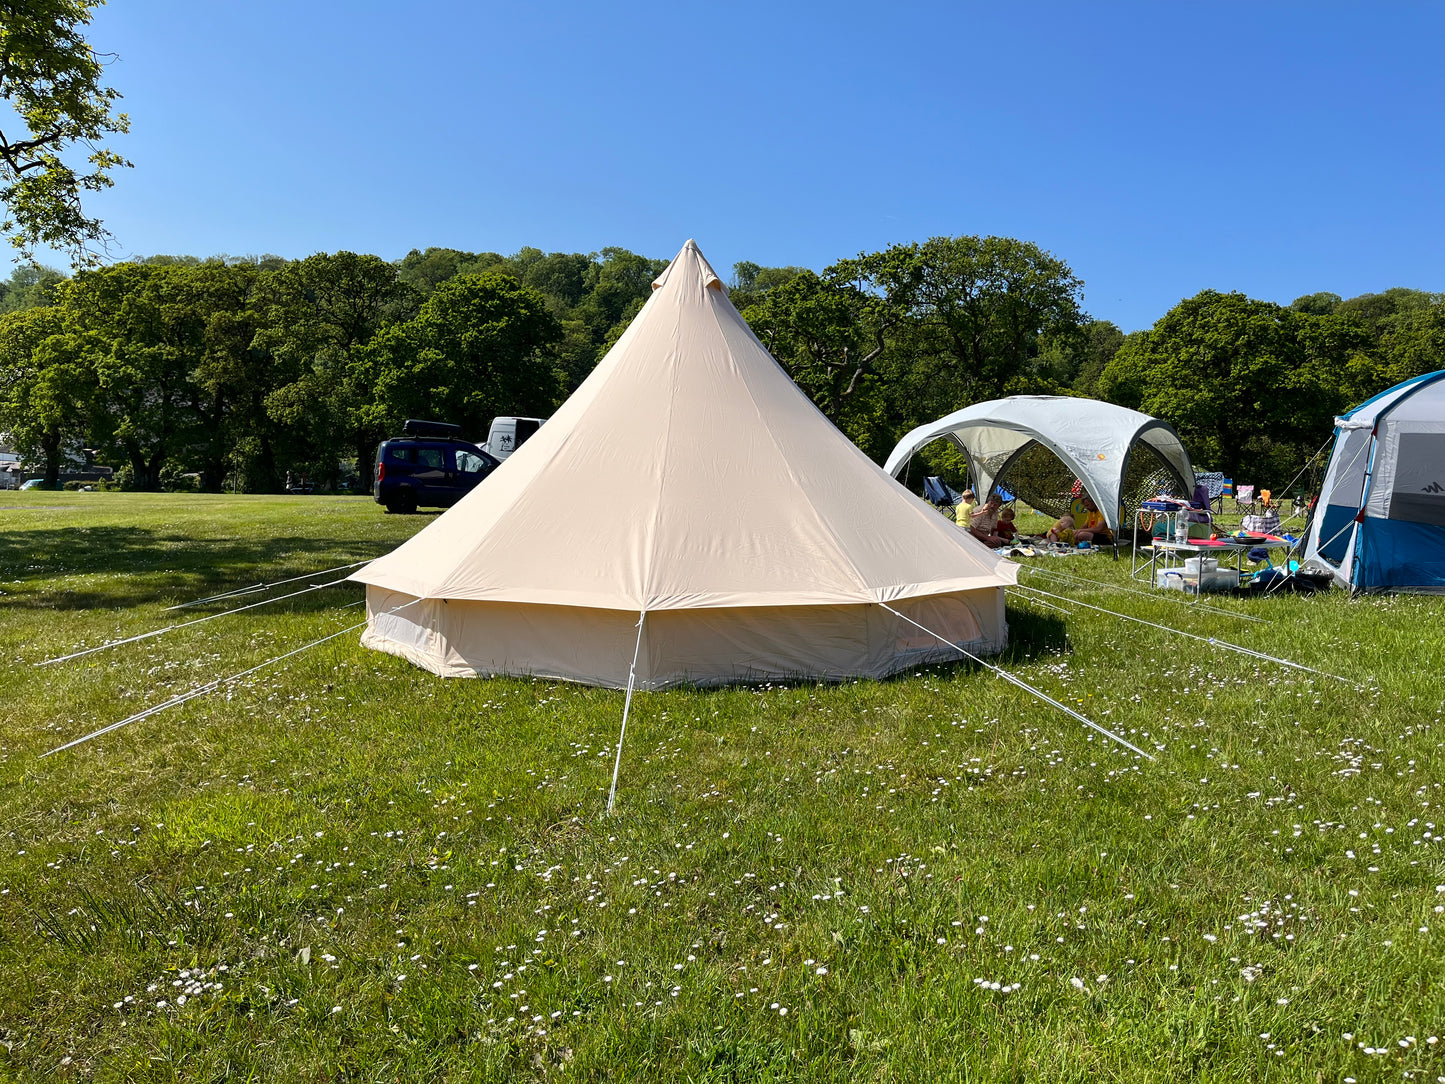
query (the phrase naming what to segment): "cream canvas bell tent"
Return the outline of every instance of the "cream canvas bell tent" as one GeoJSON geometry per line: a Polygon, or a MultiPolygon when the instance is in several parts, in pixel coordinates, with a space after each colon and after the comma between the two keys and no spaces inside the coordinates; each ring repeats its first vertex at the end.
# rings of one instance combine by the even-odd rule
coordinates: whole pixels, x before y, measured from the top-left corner
{"type": "Polygon", "coordinates": [[[622,688],[634,670],[638,688],[804,678],[880,677],[920,662],[959,657],[932,632],[976,654],[997,653],[1005,646],[1004,587],[1016,579],[1015,569],[899,485],[860,451],[815,408],[758,341],[691,240],[656,281],[648,303],[597,368],[541,429],[474,491],[412,539],[353,575],[368,586],[365,646],[393,653],[442,676],[531,675],[622,688]]]}

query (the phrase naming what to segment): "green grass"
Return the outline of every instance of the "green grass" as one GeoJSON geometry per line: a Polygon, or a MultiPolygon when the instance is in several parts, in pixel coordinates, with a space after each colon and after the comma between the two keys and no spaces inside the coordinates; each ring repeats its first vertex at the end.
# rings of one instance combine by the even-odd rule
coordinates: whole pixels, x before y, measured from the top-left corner
{"type": "Polygon", "coordinates": [[[1165,594],[1123,594],[1129,560],[1097,556],[1032,562],[1083,583],[1022,574],[1046,590],[1296,660],[1349,681],[1303,674],[1050,599],[1011,595],[1009,670],[1158,754],[1146,763],[975,666],[936,666],[889,681],[646,694],[634,702],[615,815],[603,813],[622,701],[620,693],[530,680],[443,681],[344,636],[218,692],[46,760],[44,751],[214,677],[231,674],[359,620],[357,587],[331,589],[43,669],[41,659],[176,622],[162,607],[216,591],[343,564],[385,551],[429,518],[385,516],[365,499],[32,494],[0,496],[0,830],[0,1078],[107,1080],[1345,1080],[1445,1079],[1445,882],[1441,598],[1211,599],[1249,622],[1165,594]]]}

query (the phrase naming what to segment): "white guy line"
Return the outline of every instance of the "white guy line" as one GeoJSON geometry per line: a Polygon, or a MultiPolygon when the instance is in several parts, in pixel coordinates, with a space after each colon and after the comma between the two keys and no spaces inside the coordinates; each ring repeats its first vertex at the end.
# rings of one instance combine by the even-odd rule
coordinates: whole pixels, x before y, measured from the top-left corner
{"type": "Polygon", "coordinates": [[[1114,741],[1126,747],[1151,761],[1156,758],[1123,738],[1023,681],[1005,670],[990,663],[922,625],[884,603],[878,603],[885,609],[998,675],[1039,699],[1061,710],[1114,741]]]}

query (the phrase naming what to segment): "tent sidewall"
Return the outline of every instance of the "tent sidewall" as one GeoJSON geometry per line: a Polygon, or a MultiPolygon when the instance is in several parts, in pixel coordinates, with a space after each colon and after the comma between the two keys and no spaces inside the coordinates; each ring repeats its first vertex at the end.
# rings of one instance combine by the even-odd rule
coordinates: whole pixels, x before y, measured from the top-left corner
{"type": "MultiPolygon", "coordinates": [[[[880,678],[918,665],[959,660],[959,647],[976,655],[998,654],[1007,644],[1004,588],[984,588],[896,599],[888,606],[866,603],[852,605],[665,609],[646,612],[637,669],[637,688],[654,690],[684,684],[703,686],[774,681],[880,678]]],[[[369,585],[367,592],[368,627],[362,644],[395,655],[445,678],[503,675],[563,680],[619,689],[626,688],[637,639],[639,612],[581,607],[431,599],[420,602],[405,594],[369,585]]]]}

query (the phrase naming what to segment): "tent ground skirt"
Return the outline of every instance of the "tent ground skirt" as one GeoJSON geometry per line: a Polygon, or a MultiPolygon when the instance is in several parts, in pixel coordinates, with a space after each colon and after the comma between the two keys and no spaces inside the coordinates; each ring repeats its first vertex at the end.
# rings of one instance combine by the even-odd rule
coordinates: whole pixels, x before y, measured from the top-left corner
{"type": "MultiPolygon", "coordinates": [[[[638,688],[657,689],[683,684],[712,685],[774,681],[879,678],[923,663],[958,660],[958,652],[877,605],[850,605],[659,610],[647,613],[638,665],[638,688]]],[[[432,599],[418,602],[411,596],[370,585],[367,592],[368,621],[362,645],[394,654],[442,677],[506,675],[540,677],[624,689],[637,641],[638,612],[580,607],[432,599]]],[[[1007,640],[1001,586],[890,602],[901,613],[976,655],[999,654],[1007,640]]]]}

